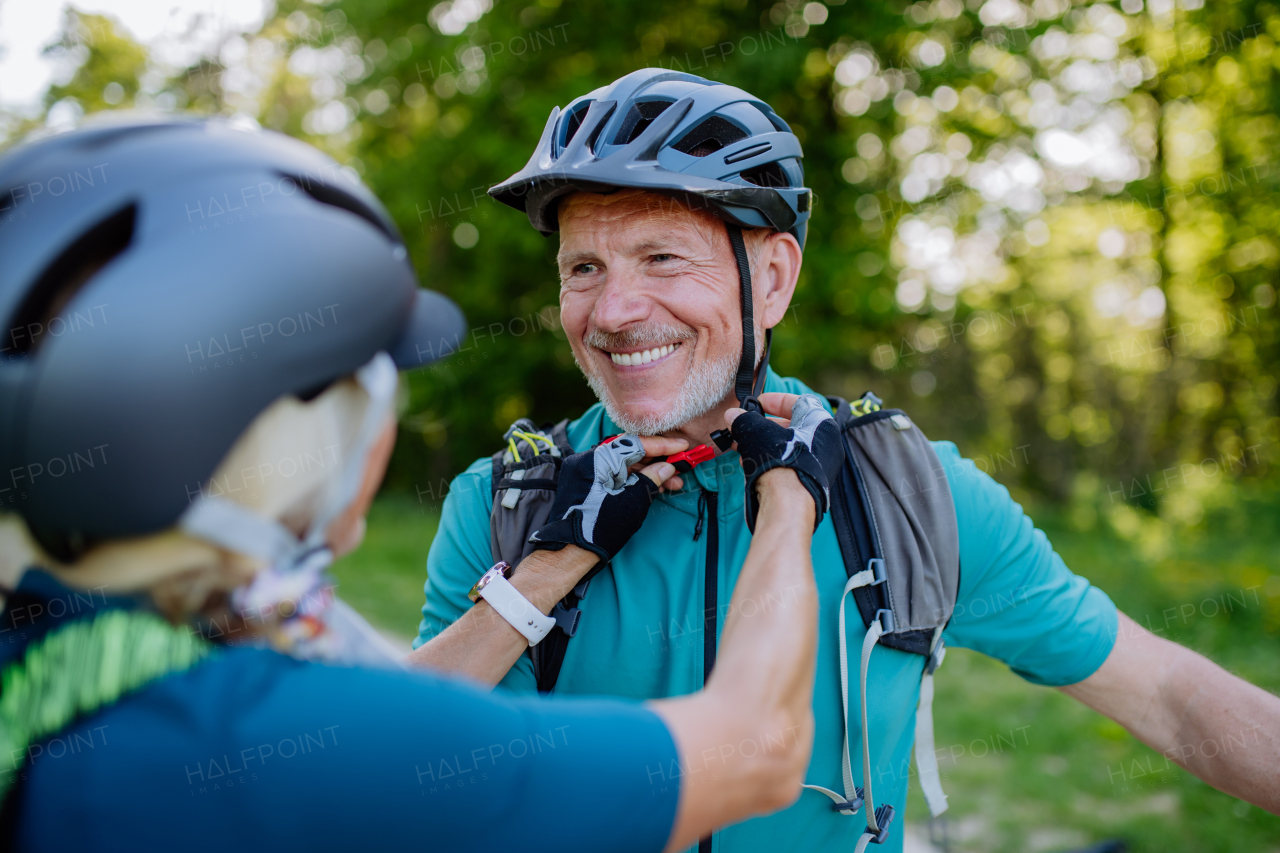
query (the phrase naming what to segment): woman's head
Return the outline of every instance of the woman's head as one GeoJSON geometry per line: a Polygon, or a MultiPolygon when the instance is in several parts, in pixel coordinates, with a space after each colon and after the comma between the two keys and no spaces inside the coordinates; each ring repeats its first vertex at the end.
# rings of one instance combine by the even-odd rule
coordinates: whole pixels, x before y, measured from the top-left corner
{"type": "Polygon", "coordinates": [[[344,377],[310,400],[285,394],[257,416],[231,448],[192,503],[198,508],[215,503],[220,513],[207,525],[191,524],[186,516],[175,526],[156,533],[102,541],[66,563],[42,554],[14,517],[0,527],[0,552],[7,554],[7,565],[0,566],[0,584],[11,586],[19,572],[32,564],[42,564],[71,586],[108,589],[114,594],[150,593],[164,612],[178,620],[215,606],[227,608],[232,591],[251,582],[257,573],[273,564],[272,556],[252,547],[252,536],[268,529],[295,543],[298,554],[325,546],[337,557],[355,549],[363,538],[365,517],[383,476],[395,440],[396,419],[386,396],[372,395],[356,376],[344,377]]]}
{"type": "Polygon", "coordinates": [[[105,163],[105,178],[73,195],[30,194],[8,199],[14,217],[0,232],[0,316],[24,333],[0,362],[0,488],[5,507],[20,514],[46,549],[66,562],[99,543],[166,530],[208,486],[216,468],[255,418],[287,394],[306,400],[386,351],[399,369],[422,365],[448,352],[465,327],[458,309],[441,296],[420,289],[395,226],[370,192],[326,155],[277,133],[241,131],[218,121],[136,120],[101,124],[20,146],[0,157],[0,186],[34,186],[105,163]],[[224,216],[233,196],[241,213],[224,216]]]}
{"type": "Polygon", "coordinates": [[[239,130],[217,121],[130,118],[28,143],[0,156],[0,186],[46,186],[56,175],[89,174],[100,163],[106,174],[74,196],[29,193],[5,199],[17,218],[0,231],[0,315],[22,332],[0,365],[0,505],[19,515],[69,583],[149,590],[173,613],[189,612],[251,579],[257,571],[319,548],[350,549],[360,538],[361,520],[393,442],[396,370],[426,365],[456,348],[465,320],[448,299],[420,289],[395,226],[370,191],[325,154],[275,133],[239,130]],[[231,199],[242,213],[227,215],[231,199]]]}

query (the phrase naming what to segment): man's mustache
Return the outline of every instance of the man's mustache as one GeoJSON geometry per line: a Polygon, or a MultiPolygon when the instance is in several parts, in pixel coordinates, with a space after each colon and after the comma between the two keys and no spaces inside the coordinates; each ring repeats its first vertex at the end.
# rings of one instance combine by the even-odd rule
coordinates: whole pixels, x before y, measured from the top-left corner
{"type": "Polygon", "coordinates": [[[664,344],[680,341],[689,341],[697,339],[697,334],[691,327],[681,327],[664,324],[653,324],[629,328],[619,332],[606,332],[593,328],[584,335],[583,343],[587,346],[603,349],[620,349],[664,344]]]}

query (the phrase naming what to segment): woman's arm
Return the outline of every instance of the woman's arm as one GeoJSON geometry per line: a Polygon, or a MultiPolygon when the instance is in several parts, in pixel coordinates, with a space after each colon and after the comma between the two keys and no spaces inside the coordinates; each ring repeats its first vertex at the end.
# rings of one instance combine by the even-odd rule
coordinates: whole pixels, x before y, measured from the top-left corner
{"type": "Polygon", "coordinates": [[[810,554],[815,504],[792,470],[776,468],[759,478],[760,512],[752,544],[733,593],[714,672],[705,689],[693,696],[652,702],[649,706],[664,720],[680,751],[681,786],[677,816],[666,850],[681,850],[718,827],[786,807],[797,799],[811,753],[813,733],[812,697],[817,637],[817,597],[810,554]],[[760,606],[743,607],[752,600],[760,606]]]}

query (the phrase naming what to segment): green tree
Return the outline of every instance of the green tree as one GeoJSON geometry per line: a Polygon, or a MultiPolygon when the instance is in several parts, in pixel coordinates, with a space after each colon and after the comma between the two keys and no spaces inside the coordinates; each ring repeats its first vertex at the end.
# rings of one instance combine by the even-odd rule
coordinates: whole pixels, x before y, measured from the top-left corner
{"type": "Polygon", "coordinates": [[[88,111],[131,104],[247,117],[317,144],[362,173],[399,222],[423,282],[456,298],[474,325],[467,350],[415,377],[390,484],[430,489],[491,449],[504,425],[521,414],[550,421],[592,402],[556,324],[555,240],[537,236],[520,215],[489,200],[484,190],[524,164],[551,108],[639,67],[659,65],[742,86],[772,103],[802,139],[816,207],[795,307],[777,331],[774,364],[828,392],[854,396],[869,388],[910,409],[932,435],[950,438],[1014,488],[1075,502],[1145,504],[1178,521],[1195,522],[1204,508],[1199,486],[1157,503],[1141,483],[1174,465],[1211,460],[1231,476],[1262,473],[1280,432],[1276,408],[1275,271],[1279,262],[1271,155],[1277,124],[1275,6],[1258,2],[1009,0],[931,0],[909,4],[657,0],[622,12],[607,2],[495,4],[488,0],[338,2],[327,7],[285,0],[259,33],[230,37],[217,54],[189,69],[158,69],[109,19],[71,13],[57,49],[81,65],[46,98],[88,111]]]}
{"type": "Polygon", "coordinates": [[[133,107],[141,85],[141,80],[149,64],[148,52],[119,29],[115,20],[104,16],[87,14],[69,8],[66,15],[60,39],[48,48],[47,52],[59,55],[63,62],[79,63],[71,79],[64,84],[54,83],[45,95],[46,108],[68,99],[85,113],[107,109],[133,107]]]}

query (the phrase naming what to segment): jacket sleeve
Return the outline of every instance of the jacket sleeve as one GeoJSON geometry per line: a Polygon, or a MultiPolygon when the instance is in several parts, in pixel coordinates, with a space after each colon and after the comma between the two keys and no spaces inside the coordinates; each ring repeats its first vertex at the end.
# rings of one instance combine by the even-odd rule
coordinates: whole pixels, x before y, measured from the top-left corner
{"type": "Polygon", "coordinates": [[[1071,571],[1009,493],[971,461],[961,458],[955,446],[947,441],[933,443],[944,466],[953,495],[959,527],[961,572],[958,601],[943,638],[950,645],[976,650],[1007,663],[1017,674],[1034,683],[1055,686],[1077,683],[1092,674],[1104,662],[1115,642],[1118,620],[1116,607],[1105,593],[1071,571]]]}
{"type": "MultiPolygon", "coordinates": [[[[413,646],[417,648],[429,641],[462,616],[473,604],[466,595],[475,583],[494,563],[490,546],[491,475],[490,460],[482,458],[453,480],[444,501],[440,523],[428,555],[423,618],[413,646]]],[[[537,692],[530,656],[523,654],[499,685],[506,690],[525,693],[537,692]]]]}

